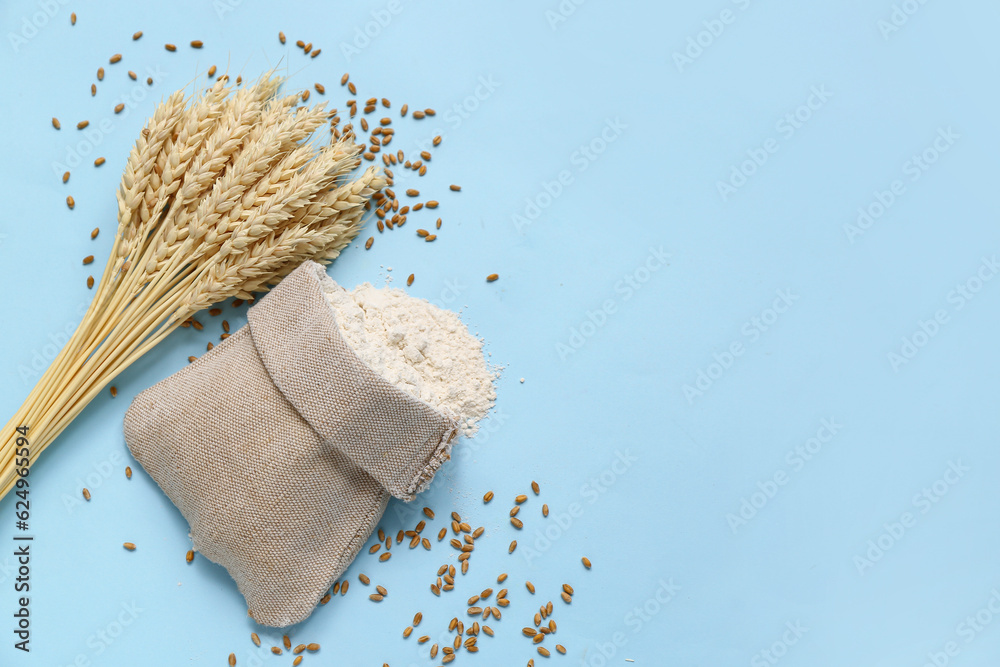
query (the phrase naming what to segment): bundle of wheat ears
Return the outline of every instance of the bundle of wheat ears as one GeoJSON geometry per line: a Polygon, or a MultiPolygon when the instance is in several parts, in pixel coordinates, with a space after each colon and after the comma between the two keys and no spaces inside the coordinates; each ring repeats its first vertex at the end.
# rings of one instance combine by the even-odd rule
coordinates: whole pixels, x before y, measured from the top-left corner
{"type": "Polygon", "coordinates": [[[118,230],[105,271],[91,305],[78,328],[0,435],[0,499],[19,479],[14,457],[18,439],[26,426],[32,462],[113,379],[196,312],[231,297],[246,298],[273,285],[306,259],[324,262],[334,259],[359,231],[368,199],[387,183],[374,167],[350,179],[360,163],[360,148],[348,134],[327,145],[317,146],[313,134],[328,123],[330,114],[321,106],[298,107],[299,95],[276,96],[282,79],[269,74],[253,85],[235,91],[220,81],[191,100],[178,91],[159,105],[131,151],[118,193],[118,230]]]}

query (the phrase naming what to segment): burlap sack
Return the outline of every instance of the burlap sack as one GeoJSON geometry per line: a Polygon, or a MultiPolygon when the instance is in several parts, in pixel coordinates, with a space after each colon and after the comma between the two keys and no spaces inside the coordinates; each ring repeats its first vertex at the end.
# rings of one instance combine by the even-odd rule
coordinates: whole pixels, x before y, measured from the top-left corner
{"type": "Polygon", "coordinates": [[[324,267],[310,262],[297,269],[248,311],[248,324],[194,363],[137,396],[124,418],[125,439],[134,456],[186,517],[196,551],[227,568],[247,602],[250,615],[261,624],[282,627],[304,620],[333,583],[350,564],[379,521],[391,495],[409,501],[427,485],[448,455],[457,427],[456,421],[396,388],[365,366],[345,343],[321,289],[324,267]]]}

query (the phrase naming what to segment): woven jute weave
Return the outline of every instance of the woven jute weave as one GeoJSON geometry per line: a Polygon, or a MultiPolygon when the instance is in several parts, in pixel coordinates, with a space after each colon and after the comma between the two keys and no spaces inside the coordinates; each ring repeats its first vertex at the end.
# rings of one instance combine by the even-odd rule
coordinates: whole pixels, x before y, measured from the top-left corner
{"type": "Polygon", "coordinates": [[[125,416],[125,438],[132,454],[187,519],[195,550],[227,569],[246,599],[250,615],[259,623],[280,628],[304,620],[357,554],[378,523],[391,496],[410,502],[428,484],[447,457],[458,426],[454,419],[396,388],[364,365],[343,340],[321,287],[324,267],[310,261],[292,273],[248,311],[248,324],[194,363],[137,396],[125,416]]]}

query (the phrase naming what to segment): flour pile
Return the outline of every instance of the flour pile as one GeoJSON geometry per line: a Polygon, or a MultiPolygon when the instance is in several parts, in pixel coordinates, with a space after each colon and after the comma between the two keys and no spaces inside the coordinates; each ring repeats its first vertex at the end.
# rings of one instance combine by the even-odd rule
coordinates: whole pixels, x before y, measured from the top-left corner
{"type": "Polygon", "coordinates": [[[486,416],[496,399],[493,382],[497,374],[490,370],[483,356],[482,342],[473,336],[455,313],[439,308],[428,301],[410,296],[404,290],[393,288],[376,288],[368,282],[347,291],[330,278],[323,281],[324,293],[333,310],[341,335],[368,367],[402,390],[444,412],[458,418],[461,434],[471,436],[477,432],[479,421],[486,416]]]}

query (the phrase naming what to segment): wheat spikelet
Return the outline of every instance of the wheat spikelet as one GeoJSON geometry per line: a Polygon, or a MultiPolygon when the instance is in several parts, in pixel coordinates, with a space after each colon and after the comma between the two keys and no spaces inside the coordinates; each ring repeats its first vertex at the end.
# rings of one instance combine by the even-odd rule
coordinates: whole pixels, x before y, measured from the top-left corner
{"type": "Polygon", "coordinates": [[[247,298],[255,292],[264,291],[278,282],[300,264],[303,256],[325,264],[335,258],[357,234],[360,229],[365,204],[371,196],[386,185],[375,168],[370,168],[353,183],[329,191],[315,204],[302,209],[302,221],[292,225],[249,249],[250,258],[236,264],[246,282],[232,296],[239,298],[247,298]],[[327,212],[342,211],[335,217],[320,218],[321,213],[308,213],[314,206],[327,212]],[[346,209],[338,209],[337,204],[351,201],[351,206],[346,209]],[[313,228],[321,220],[326,220],[327,224],[313,228]]]}

